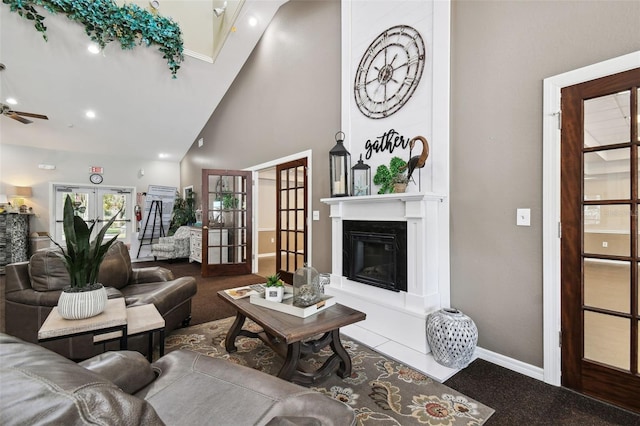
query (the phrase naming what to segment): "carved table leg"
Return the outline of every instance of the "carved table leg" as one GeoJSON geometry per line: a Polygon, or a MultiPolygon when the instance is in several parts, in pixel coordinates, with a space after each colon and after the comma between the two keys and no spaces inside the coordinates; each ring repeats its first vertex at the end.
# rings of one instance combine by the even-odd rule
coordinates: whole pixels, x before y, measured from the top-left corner
{"type": "Polygon", "coordinates": [[[290,380],[293,376],[297,369],[298,362],[300,358],[301,352],[301,343],[299,342],[288,344],[287,349],[286,359],[277,376],[285,380],[290,380]]]}
{"type": "Polygon", "coordinates": [[[311,385],[324,379],[336,371],[341,378],[345,378],[351,376],[352,366],[351,358],[348,353],[341,343],[339,329],[326,333],[322,338],[316,341],[303,343],[299,342],[293,343],[288,345],[286,359],[284,364],[278,374],[279,378],[303,385],[311,385]],[[313,372],[305,372],[298,369],[298,363],[303,353],[317,352],[327,345],[329,344],[334,353],[330,356],[320,368],[313,372]]]}
{"type": "Polygon", "coordinates": [[[228,353],[232,353],[237,351],[235,344],[235,339],[241,334],[242,328],[246,319],[246,316],[238,312],[234,322],[227,334],[225,340],[225,348],[228,353]]]}
{"type": "Polygon", "coordinates": [[[346,349],[342,346],[340,338],[339,329],[331,331],[332,335],[331,347],[334,353],[339,357],[341,361],[337,373],[341,378],[345,378],[351,375],[352,366],[351,359],[346,349]]]}

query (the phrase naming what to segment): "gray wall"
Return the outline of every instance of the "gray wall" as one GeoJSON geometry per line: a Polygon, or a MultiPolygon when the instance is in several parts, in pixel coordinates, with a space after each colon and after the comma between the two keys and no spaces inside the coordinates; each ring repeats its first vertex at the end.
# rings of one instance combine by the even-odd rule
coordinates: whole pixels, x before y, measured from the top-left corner
{"type": "Polygon", "coordinates": [[[518,1],[454,1],[452,5],[451,152],[451,298],[453,305],[472,317],[479,328],[479,346],[539,367],[543,360],[542,296],[542,82],[545,78],[635,51],[640,49],[640,2],[586,1],[518,1]],[[515,214],[518,207],[531,207],[532,227],[515,227],[515,214]]]}
{"type": "Polygon", "coordinates": [[[193,184],[196,192],[201,194],[201,168],[241,169],[264,163],[309,149],[313,150],[312,172],[312,210],[320,210],[321,220],[312,223],[312,265],[320,271],[330,271],[330,223],[328,207],[318,200],[329,196],[328,173],[328,152],[335,144],[334,134],[340,129],[340,4],[338,0],[294,1],[283,4],[231,87],[199,135],[204,138],[204,145],[199,149],[196,141],[181,163],[181,186],[193,184]]]}
{"type": "MultiPolygon", "coordinates": [[[[541,367],[543,350],[542,335],[542,79],[640,49],[638,29],[640,2],[559,2],[453,1],[452,6],[451,155],[451,281],[452,305],[470,315],[479,326],[481,347],[541,367]],[[532,226],[528,228],[514,226],[516,207],[532,208],[532,226]]],[[[327,208],[317,200],[329,196],[327,154],[340,123],[340,10],[339,1],[292,1],[283,5],[226,96],[201,133],[206,145],[192,148],[182,162],[181,186],[193,184],[199,193],[201,168],[245,168],[304,150],[313,149],[313,209],[321,210],[321,222],[313,222],[313,263],[318,269],[330,270],[330,224],[327,208]]]]}

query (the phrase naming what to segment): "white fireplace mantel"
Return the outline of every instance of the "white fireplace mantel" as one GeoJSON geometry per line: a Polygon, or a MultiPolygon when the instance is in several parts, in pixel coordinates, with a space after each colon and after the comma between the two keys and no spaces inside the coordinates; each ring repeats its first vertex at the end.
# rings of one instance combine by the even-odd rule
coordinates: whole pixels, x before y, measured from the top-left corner
{"type": "Polygon", "coordinates": [[[448,270],[443,274],[442,268],[448,268],[448,260],[446,242],[439,227],[439,219],[445,210],[446,196],[434,193],[396,193],[380,195],[330,198],[321,199],[322,203],[330,204],[332,225],[332,275],[328,293],[338,298],[338,302],[366,312],[367,318],[361,327],[424,354],[429,352],[426,336],[426,318],[429,313],[448,305],[448,282],[443,282],[442,277],[448,277],[448,270]],[[343,220],[378,221],[407,221],[407,292],[395,292],[371,286],[350,280],[342,273],[343,220]]]}
{"type": "Polygon", "coordinates": [[[326,198],[319,200],[322,202],[329,205],[334,205],[342,203],[353,204],[366,203],[371,204],[376,203],[393,202],[393,200],[404,201],[420,201],[425,200],[444,201],[445,197],[444,195],[433,193],[424,193],[407,192],[403,193],[379,194],[374,195],[360,196],[326,198]]]}

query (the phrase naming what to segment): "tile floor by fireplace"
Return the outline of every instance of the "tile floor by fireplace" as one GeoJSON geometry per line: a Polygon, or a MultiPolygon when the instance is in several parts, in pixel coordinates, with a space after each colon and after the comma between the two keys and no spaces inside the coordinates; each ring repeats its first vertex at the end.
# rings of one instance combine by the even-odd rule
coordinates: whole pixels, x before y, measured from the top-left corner
{"type": "Polygon", "coordinates": [[[439,382],[443,382],[451,377],[460,370],[449,368],[437,363],[431,353],[424,354],[381,336],[359,326],[355,324],[341,329],[341,333],[381,353],[421,372],[439,382]]]}

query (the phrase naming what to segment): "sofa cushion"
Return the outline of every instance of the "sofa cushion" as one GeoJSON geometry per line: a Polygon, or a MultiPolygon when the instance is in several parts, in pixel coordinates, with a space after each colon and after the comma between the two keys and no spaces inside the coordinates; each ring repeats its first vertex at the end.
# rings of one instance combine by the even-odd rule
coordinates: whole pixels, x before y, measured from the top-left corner
{"type": "Polygon", "coordinates": [[[228,361],[181,349],[173,351],[161,358],[152,365],[159,375],[156,380],[136,394],[153,405],[160,417],[168,424],[203,424],[202,419],[209,419],[209,423],[219,426],[236,426],[240,424],[250,425],[285,424],[285,419],[290,422],[300,416],[304,416],[303,425],[315,424],[348,426],[355,423],[355,415],[352,409],[341,402],[317,392],[250,368],[232,363],[228,361]],[[212,400],[212,393],[216,396],[212,400]]]}
{"type": "Polygon", "coordinates": [[[91,371],[100,375],[116,385],[125,392],[129,394],[133,394],[144,387],[151,383],[156,377],[148,361],[141,353],[134,351],[109,351],[78,363],[83,367],[91,371]]]}
{"type": "Polygon", "coordinates": [[[120,425],[130,424],[134,418],[137,424],[160,425],[164,424],[150,404],[143,400],[122,391],[115,384],[61,356],[37,345],[26,343],[12,336],[0,334],[0,357],[2,361],[0,368],[0,383],[2,383],[2,398],[0,398],[0,411],[4,424],[44,424],[85,425],[89,424],[120,425]]]}
{"type": "Polygon", "coordinates": [[[48,291],[61,290],[69,285],[70,280],[60,249],[54,248],[36,251],[31,257],[29,263],[29,273],[33,290],[44,292],[48,291]]]}
{"type": "Polygon", "coordinates": [[[120,241],[116,241],[109,249],[100,267],[98,278],[98,282],[103,284],[106,287],[112,287],[120,289],[128,285],[131,279],[132,273],[132,266],[129,252],[126,245],[120,241]]]}

